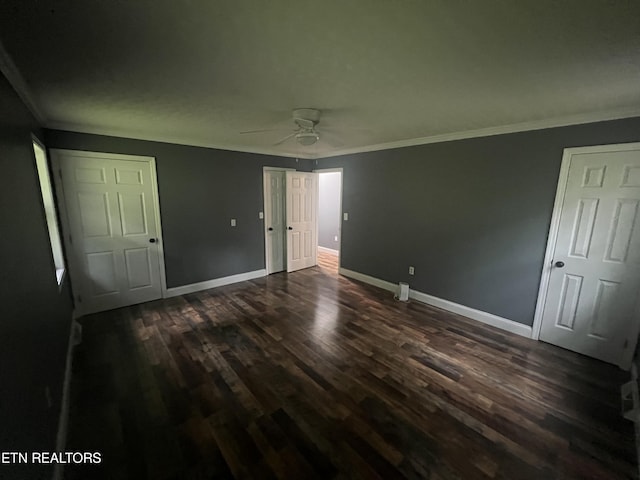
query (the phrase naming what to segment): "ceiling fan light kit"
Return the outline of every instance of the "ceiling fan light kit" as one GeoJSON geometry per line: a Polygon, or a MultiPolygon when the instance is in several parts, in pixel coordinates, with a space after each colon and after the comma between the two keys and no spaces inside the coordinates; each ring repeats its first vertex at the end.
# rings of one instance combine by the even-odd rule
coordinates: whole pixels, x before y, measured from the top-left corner
{"type": "Polygon", "coordinates": [[[315,131],[312,130],[307,132],[301,132],[296,135],[296,139],[299,144],[303,146],[309,146],[314,144],[318,141],[320,137],[315,131]]]}

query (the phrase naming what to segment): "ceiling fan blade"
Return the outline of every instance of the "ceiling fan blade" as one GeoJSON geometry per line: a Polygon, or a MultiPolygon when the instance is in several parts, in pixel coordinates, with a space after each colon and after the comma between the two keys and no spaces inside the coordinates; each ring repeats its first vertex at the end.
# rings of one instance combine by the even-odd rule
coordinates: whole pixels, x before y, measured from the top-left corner
{"type": "Polygon", "coordinates": [[[324,125],[322,128],[323,131],[338,132],[343,132],[366,133],[371,133],[372,131],[371,129],[363,128],[354,128],[345,126],[341,127],[333,127],[324,125]]]}
{"type": "Polygon", "coordinates": [[[283,143],[287,140],[295,136],[298,132],[296,131],[286,136],[280,140],[273,144],[274,146],[279,145],[283,143]]]}

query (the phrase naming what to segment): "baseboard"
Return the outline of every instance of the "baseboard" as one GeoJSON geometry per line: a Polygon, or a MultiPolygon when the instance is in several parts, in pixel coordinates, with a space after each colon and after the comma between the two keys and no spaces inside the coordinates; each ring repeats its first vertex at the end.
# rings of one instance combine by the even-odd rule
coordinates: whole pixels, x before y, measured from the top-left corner
{"type": "Polygon", "coordinates": [[[338,256],[340,251],[332,249],[326,247],[318,246],[317,249],[322,252],[338,256]]]}
{"type": "MultiPolygon", "coordinates": [[[[56,437],[56,452],[61,452],[65,451],[68,431],[68,427],[70,403],[70,390],[72,373],[73,355],[73,350],[75,346],[81,342],[81,327],[76,321],[78,317],[78,313],[75,309],[72,314],[65,364],[65,370],[63,382],[61,406],[58,424],[58,429],[56,437]]],[[[64,463],[56,463],[54,467],[53,476],[53,480],[62,480],[64,472],[64,463]]]]}
{"type": "MultiPolygon", "coordinates": [[[[414,300],[481,322],[531,339],[532,327],[501,317],[482,311],[446,300],[414,290],[410,290],[409,297],[414,300]]],[[[355,279],[391,292],[397,293],[399,285],[357,272],[342,268],[340,268],[339,273],[347,277],[355,279]]]]}
{"type": "Polygon", "coordinates": [[[373,277],[357,272],[343,268],[339,268],[339,274],[383,289],[392,292],[396,292],[398,289],[398,285],[373,277]]]}
{"type": "Polygon", "coordinates": [[[531,338],[532,328],[528,326],[502,317],[469,307],[446,300],[427,294],[410,289],[409,297],[423,303],[443,309],[501,329],[513,333],[529,338],[531,338]]]}
{"type": "Polygon", "coordinates": [[[219,278],[197,283],[170,288],[167,289],[166,296],[168,298],[218,287],[254,279],[266,276],[267,274],[265,269],[253,271],[219,278]]]}

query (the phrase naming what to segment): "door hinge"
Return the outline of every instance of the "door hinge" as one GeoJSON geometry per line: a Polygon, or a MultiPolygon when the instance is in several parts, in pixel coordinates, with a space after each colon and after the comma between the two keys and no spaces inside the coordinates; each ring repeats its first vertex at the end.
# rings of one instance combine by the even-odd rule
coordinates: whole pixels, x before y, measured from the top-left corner
{"type": "Polygon", "coordinates": [[[82,298],[80,294],[79,296],[78,294],[77,299],[79,303],[82,303],[82,298]]]}
{"type": "Polygon", "coordinates": [[[629,340],[627,339],[625,339],[623,347],[623,349],[627,349],[629,344],[629,340]]]}
{"type": "Polygon", "coordinates": [[[71,235],[69,235],[69,241],[71,245],[73,244],[73,240],[71,235]]]}
{"type": "Polygon", "coordinates": [[[63,170],[59,169],[58,172],[60,180],[63,180],[62,171],[63,170]]]}

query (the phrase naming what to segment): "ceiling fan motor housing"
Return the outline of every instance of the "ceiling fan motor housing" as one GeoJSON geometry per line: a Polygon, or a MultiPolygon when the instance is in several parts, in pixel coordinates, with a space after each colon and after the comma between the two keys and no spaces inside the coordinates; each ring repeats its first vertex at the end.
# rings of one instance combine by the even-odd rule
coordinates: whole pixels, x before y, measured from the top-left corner
{"type": "Polygon", "coordinates": [[[319,123],[321,111],[317,109],[307,108],[301,108],[299,109],[294,109],[292,114],[294,121],[301,120],[310,122],[315,124],[319,123]]]}

